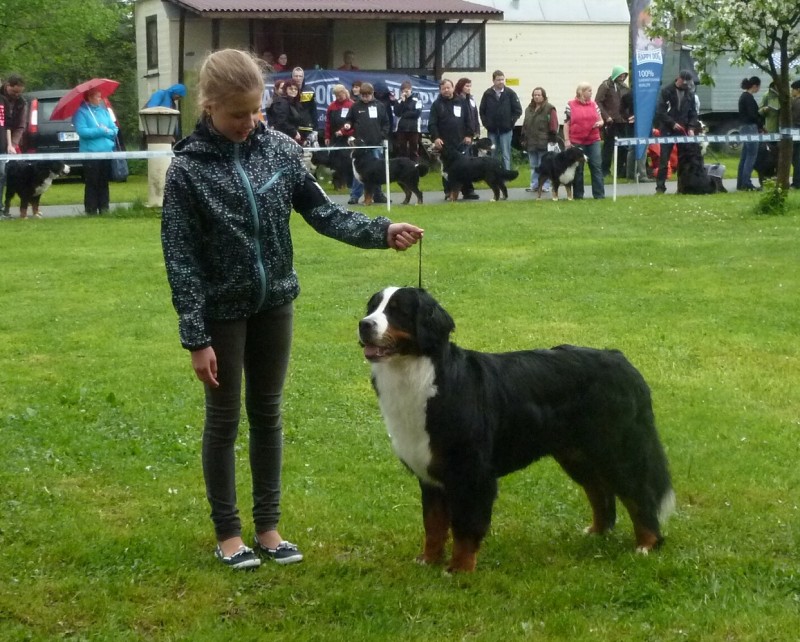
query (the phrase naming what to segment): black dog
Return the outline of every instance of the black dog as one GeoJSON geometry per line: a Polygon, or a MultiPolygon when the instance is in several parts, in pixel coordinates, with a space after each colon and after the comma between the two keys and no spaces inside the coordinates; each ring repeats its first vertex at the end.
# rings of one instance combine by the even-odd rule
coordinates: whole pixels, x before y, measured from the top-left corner
{"type": "MultiPolygon", "coordinates": [[[[442,151],[443,175],[447,186],[446,190],[449,195],[449,200],[456,201],[460,192],[465,185],[478,181],[485,181],[492,191],[494,201],[504,200],[508,198],[506,181],[516,179],[519,174],[518,170],[506,170],[501,159],[483,155],[476,157],[465,154],[460,150],[446,148],[442,151]]],[[[480,154],[482,147],[476,147],[476,152],[480,154]]]]}
{"type": "Polygon", "coordinates": [[[754,167],[757,174],[760,186],[763,187],[766,179],[775,177],[777,173],[778,155],[778,142],[765,142],[759,144],[759,148],[754,167]]]}
{"type": "Polygon", "coordinates": [[[572,187],[577,173],[582,172],[586,158],[580,148],[572,146],[563,151],[557,152],[548,152],[543,155],[538,168],[539,180],[538,185],[537,198],[541,199],[544,185],[549,180],[552,186],[552,199],[558,201],[558,187],[564,185],[568,200],[573,200],[572,187]]]}
{"type": "MultiPolygon", "coordinates": [[[[366,205],[372,205],[374,192],[385,184],[386,174],[384,161],[375,157],[370,149],[354,149],[352,153],[352,163],[354,175],[364,186],[364,201],[366,205]]],[[[419,179],[428,173],[428,165],[421,162],[416,163],[410,159],[404,157],[389,159],[389,176],[391,182],[396,182],[401,188],[405,195],[404,205],[409,204],[412,194],[416,196],[417,204],[423,204],[423,194],[419,188],[419,179]]]]}
{"type": "Polygon", "coordinates": [[[661,524],[675,506],[667,461],[655,427],[650,391],[642,376],[619,351],[569,346],[504,353],[484,353],[460,348],[448,339],[455,326],[449,314],[424,290],[412,288],[387,288],[370,298],[366,316],[359,322],[359,338],[372,368],[372,380],[395,452],[420,481],[426,544],[419,561],[436,564],[442,560],[450,529],[454,538],[450,571],[474,571],[478,549],[489,528],[499,478],[550,454],[585,491],[594,514],[588,533],[604,533],[615,525],[617,496],[631,515],[638,552],[647,553],[662,544],[661,524]]]}
{"type": "Polygon", "coordinates": [[[9,217],[11,199],[18,194],[20,198],[20,218],[27,218],[28,205],[32,205],[32,213],[34,217],[41,218],[39,207],[41,196],[51,185],[54,179],[69,174],[69,166],[59,161],[10,161],[6,167],[6,189],[3,213],[5,217],[9,217]]]}
{"type": "Polygon", "coordinates": [[[721,191],[721,180],[716,180],[709,175],[704,162],[700,144],[694,143],[678,144],[678,165],[677,194],[711,194],[721,191]]]}
{"type": "Polygon", "coordinates": [[[311,153],[310,161],[315,168],[326,167],[330,170],[333,184],[336,189],[342,189],[349,188],[352,183],[353,177],[353,173],[352,164],[349,151],[343,150],[328,150],[323,148],[319,148],[311,153]]]}

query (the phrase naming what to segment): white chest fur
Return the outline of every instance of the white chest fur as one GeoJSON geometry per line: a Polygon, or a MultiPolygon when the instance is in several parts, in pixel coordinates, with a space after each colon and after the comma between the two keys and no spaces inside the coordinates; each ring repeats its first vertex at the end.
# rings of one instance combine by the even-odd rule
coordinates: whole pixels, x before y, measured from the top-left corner
{"type": "Polygon", "coordinates": [[[41,196],[44,192],[48,190],[52,183],[56,175],[51,173],[43,182],[39,187],[37,187],[34,193],[35,196],[41,196]]]}
{"type": "Polygon", "coordinates": [[[434,366],[428,357],[406,357],[373,364],[373,374],[383,416],[395,453],[422,481],[436,485],[441,484],[431,477],[428,469],[432,458],[429,436],[425,428],[427,400],[437,394],[434,366]]]}
{"type": "Polygon", "coordinates": [[[571,165],[559,176],[559,180],[560,184],[564,185],[568,185],[574,181],[576,171],[579,164],[575,163],[576,164],[571,165]]]}

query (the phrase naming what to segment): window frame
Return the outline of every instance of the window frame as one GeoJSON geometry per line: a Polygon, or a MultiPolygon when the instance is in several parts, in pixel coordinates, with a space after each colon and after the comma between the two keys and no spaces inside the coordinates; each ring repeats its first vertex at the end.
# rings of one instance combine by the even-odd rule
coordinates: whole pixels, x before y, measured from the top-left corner
{"type": "MultiPolygon", "coordinates": [[[[406,22],[391,22],[386,24],[386,50],[387,70],[425,75],[433,72],[436,58],[436,39],[437,23],[433,22],[410,23],[406,22]],[[417,44],[414,51],[418,60],[395,60],[394,47],[395,38],[402,32],[417,44]],[[420,51],[425,46],[424,60],[420,60],[421,56],[420,51]],[[412,63],[407,65],[397,63],[412,63]]],[[[457,22],[442,22],[442,68],[449,71],[468,72],[484,72],[486,64],[486,37],[485,22],[457,22]],[[465,60],[461,54],[470,46],[477,47],[477,52],[473,52],[478,61],[473,65],[464,64],[465,60]],[[466,35],[455,51],[448,51],[448,41],[459,33],[466,35]]]]}

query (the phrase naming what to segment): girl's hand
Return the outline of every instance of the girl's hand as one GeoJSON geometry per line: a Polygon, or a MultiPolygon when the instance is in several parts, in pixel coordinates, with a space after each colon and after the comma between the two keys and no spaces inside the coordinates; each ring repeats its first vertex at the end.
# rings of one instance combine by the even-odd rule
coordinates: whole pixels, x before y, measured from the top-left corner
{"type": "Polygon", "coordinates": [[[418,240],[422,238],[424,230],[408,223],[394,223],[389,225],[387,232],[387,242],[389,247],[398,251],[403,251],[416,244],[418,240]]]}
{"type": "Polygon", "coordinates": [[[210,347],[191,352],[191,358],[192,366],[197,377],[202,382],[215,388],[219,386],[217,378],[217,361],[214,349],[210,347]]]}

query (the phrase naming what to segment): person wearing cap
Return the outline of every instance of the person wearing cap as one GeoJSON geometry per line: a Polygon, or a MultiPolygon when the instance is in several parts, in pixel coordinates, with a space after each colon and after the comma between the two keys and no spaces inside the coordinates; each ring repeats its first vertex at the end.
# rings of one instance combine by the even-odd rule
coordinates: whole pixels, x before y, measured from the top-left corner
{"type": "MultiPolygon", "coordinates": [[[[800,129],[800,78],[791,83],[791,91],[792,103],[791,101],[792,128],[800,129]]],[[[795,189],[800,189],[800,140],[794,140],[793,145],[792,163],[793,173],[791,187],[795,189]]]]}
{"type": "MultiPolygon", "coordinates": [[[[623,66],[618,65],[613,67],[610,77],[603,81],[599,86],[596,94],[595,101],[600,109],[604,124],[602,156],[601,164],[604,177],[610,174],[614,148],[617,137],[625,135],[628,122],[621,109],[623,97],[631,91],[625,83],[629,75],[623,66]]],[[[626,154],[622,153],[618,156],[617,176],[621,178],[625,177],[626,154]]]]}
{"type": "MultiPolygon", "coordinates": [[[[693,135],[700,127],[694,90],[695,86],[693,72],[689,70],[682,70],[674,81],[661,89],[656,109],[655,122],[662,136],[680,136],[693,135]]],[[[666,179],[668,172],[668,166],[674,143],[662,143],[656,183],[656,193],[661,194],[666,192],[666,179]]]]}

